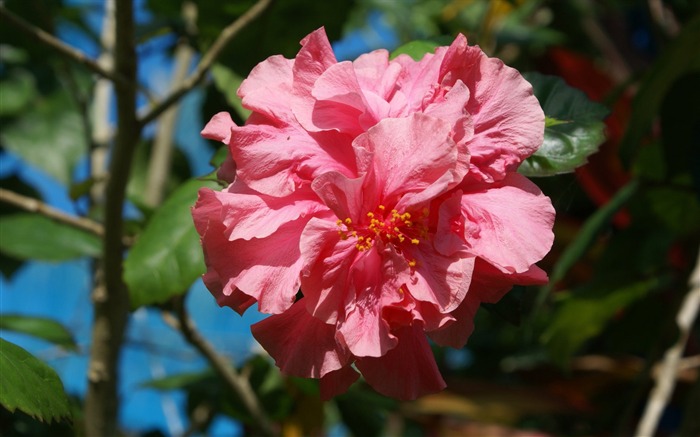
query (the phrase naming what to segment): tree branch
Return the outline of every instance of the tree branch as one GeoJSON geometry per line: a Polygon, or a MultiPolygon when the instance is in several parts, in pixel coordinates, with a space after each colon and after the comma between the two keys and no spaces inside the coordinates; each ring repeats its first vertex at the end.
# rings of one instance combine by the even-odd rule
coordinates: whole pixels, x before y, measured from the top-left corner
{"type": "Polygon", "coordinates": [[[138,120],[140,125],[143,126],[152,121],[189,91],[202,81],[205,75],[227,44],[237,36],[240,31],[256,18],[271,4],[272,0],[258,0],[258,2],[231,24],[224,29],[209,49],[202,57],[194,72],[176,89],[171,92],[168,96],[158,103],[147,113],[138,120]]]}
{"type": "Polygon", "coordinates": [[[0,188],[0,201],[13,205],[29,212],[40,214],[57,222],[68,225],[74,228],[89,232],[100,237],[104,237],[104,227],[99,223],[89,219],[69,214],[48,205],[34,198],[18,194],[12,191],[0,188]]]}
{"type": "Polygon", "coordinates": [[[103,68],[95,61],[76,48],[66,44],[57,38],[41,29],[27,22],[4,7],[0,5],[0,17],[8,21],[9,23],[37,41],[51,48],[62,55],[86,67],[93,72],[101,76],[109,79],[116,83],[123,83],[126,79],[118,73],[107,70],[103,68]]]}
{"type": "Polygon", "coordinates": [[[235,368],[222,356],[213,347],[199,332],[187,312],[184,300],[182,296],[173,299],[177,321],[167,313],[162,313],[166,322],[181,332],[186,341],[194,347],[202,354],[225,383],[237,394],[250,413],[261,433],[266,436],[274,436],[275,434],[270,425],[270,421],[262,408],[256,395],[252,389],[247,379],[238,374],[235,368]]]}
{"type": "Polygon", "coordinates": [[[635,435],[640,436],[651,436],[655,434],[660,418],[669,400],[675,386],[682,355],[700,306],[700,254],[696,265],[689,279],[689,290],[684,299],[677,314],[676,319],[680,334],[675,344],[670,347],[665,353],[655,385],[650,395],[643,415],[638,425],[635,435]]]}
{"type": "Polygon", "coordinates": [[[115,83],[117,114],[117,130],[111,158],[105,196],[105,231],[102,262],[103,277],[99,279],[94,292],[94,316],[91,353],[88,368],[88,387],[85,404],[85,434],[92,436],[115,436],[118,432],[118,363],[129,311],[129,297],[122,277],[123,247],[122,242],[123,214],[126,186],[130,174],[132,159],[139,135],[139,127],[136,121],[136,57],[132,0],[120,0],[115,2],[115,72],[127,80],[115,83]]]}

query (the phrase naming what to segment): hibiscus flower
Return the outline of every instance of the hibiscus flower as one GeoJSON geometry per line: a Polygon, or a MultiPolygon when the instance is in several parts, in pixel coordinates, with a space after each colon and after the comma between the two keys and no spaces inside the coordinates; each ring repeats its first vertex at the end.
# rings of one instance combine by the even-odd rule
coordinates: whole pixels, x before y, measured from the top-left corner
{"type": "Polygon", "coordinates": [[[552,247],[554,211],[549,199],[532,183],[516,172],[520,163],[538,148],[543,139],[544,116],[529,84],[517,72],[468,44],[463,36],[416,61],[403,54],[390,61],[388,52],[379,49],[352,62],[337,62],[322,28],[303,39],[302,48],[293,61],[276,55],[256,66],[238,90],[244,106],[253,111],[244,126],[236,126],[227,113],[216,114],[201,133],[229,145],[230,159],[218,174],[230,183],[223,191],[201,190],[192,214],[202,242],[207,270],[203,280],[218,302],[241,313],[257,302],[259,310],[273,315],[252,326],[253,334],[285,374],[320,379],[323,399],[344,392],[360,375],[379,393],[402,399],[412,399],[445,388],[428,342],[462,348],[473,329],[473,317],[481,302],[496,302],[515,284],[545,284],[547,275],[535,265],[552,247]]]}

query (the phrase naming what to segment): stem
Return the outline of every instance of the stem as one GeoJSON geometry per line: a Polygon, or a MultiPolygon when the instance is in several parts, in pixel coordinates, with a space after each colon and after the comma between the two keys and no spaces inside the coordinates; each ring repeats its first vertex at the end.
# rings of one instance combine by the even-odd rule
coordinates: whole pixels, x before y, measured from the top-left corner
{"type": "Polygon", "coordinates": [[[133,6],[131,0],[119,0],[115,6],[115,73],[127,80],[115,83],[117,110],[117,128],[114,147],[110,164],[110,176],[106,187],[105,210],[105,230],[102,265],[103,281],[96,287],[94,297],[94,321],[92,335],[92,345],[88,371],[88,387],[85,404],[85,435],[96,436],[117,436],[118,424],[118,381],[117,366],[129,309],[129,298],[122,276],[123,247],[122,243],[123,213],[126,185],[130,172],[132,158],[139,134],[139,127],[136,121],[136,61],[133,13],[133,6]]]}
{"type": "Polygon", "coordinates": [[[271,422],[262,408],[257,397],[246,378],[241,376],[225,357],[220,355],[215,349],[198,331],[194,323],[188,315],[183,297],[173,298],[177,321],[166,318],[166,321],[180,331],[187,342],[197,349],[206,359],[221,378],[239,397],[251,415],[260,433],[266,436],[274,436],[275,432],[271,428],[271,422]]]}
{"type": "Polygon", "coordinates": [[[126,80],[125,77],[116,72],[105,69],[92,59],[79,50],[71,46],[64,43],[52,35],[37,27],[25,21],[21,18],[0,5],[0,17],[6,20],[12,25],[37,41],[51,48],[60,54],[88,68],[88,69],[101,76],[109,79],[116,83],[118,82],[124,84],[126,80]]]}
{"type": "Polygon", "coordinates": [[[90,219],[71,215],[50,206],[34,198],[18,194],[12,191],[0,188],[0,201],[20,208],[26,211],[39,214],[51,219],[57,222],[68,225],[74,228],[89,232],[100,237],[104,236],[104,229],[101,224],[90,219]]]}
{"type": "Polygon", "coordinates": [[[683,300],[676,318],[680,334],[676,342],[665,353],[655,385],[650,395],[643,415],[640,421],[635,436],[654,436],[658,423],[676,384],[676,378],[684,349],[700,307],[700,254],[696,265],[690,277],[689,284],[690,289],[683,300]]]}
{"type": "Polygon", "coordinates": [[[223,30],[209,49],[202,57],[194,72],[182,83],[180,87],[174,90],[165,98],[161,102],[157,104],[147,113],[138,120],[141,127],[152,121],[203,80],[205,75],[227,44],[237,36],[239,32],[255,19],[271,4],[272,0],[259,0],[256,4],[223,30]]]}

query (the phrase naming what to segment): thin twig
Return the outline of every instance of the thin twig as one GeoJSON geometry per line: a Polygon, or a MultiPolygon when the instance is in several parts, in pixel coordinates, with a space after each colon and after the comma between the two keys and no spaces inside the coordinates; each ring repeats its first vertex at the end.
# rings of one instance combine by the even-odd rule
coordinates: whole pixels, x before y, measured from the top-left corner
{"type": "Polygon", "coordinates": [[[198,350],[206,359],[217,373],[224,381],[239,397],[248,410],[260,432],[267,436],[272,436],[276,435],[271,427],[271,423],[261,405],[248,380],[240,375],[227,359],[220,355],[215,349],[198,331],[194,323],[188,315],[183,297],[173,299],[177,320],[173,319],[168,313],[162,313],[166,322],[181,332],[186,341],[198,350]]]}
{"type": "Polygon", "coordinates": [[[37,41],[49,47],[57,52],[86,67],[93,72],[114,82],[124,82],[125,78],[119,74],[103,68],[95,61],[79,50],[63,42],[57,38],[41,29],[27,22],[4,7],[0,5],[0,17],[6,20],[11,24],[23,32],[37,41]]]}
{"type": "Polygon", "coordinates": [[[638,425],[635,435],[639,437],[654,436],[661,416],[669,400],[675,386],[682,355],[700,306],[700,255],[689,280],[689,289],[680,307],[676,320],[680,333],[676,343],[667,350],[664,356],[656,383],[650,394],[643,416],[638,425]]]}
{"type": "Polygon", "coordinates": [[[36,199],[16,193],[12,191],[0,188],[0,201],[20,208],[28,212],[36,213],[44,216],[57,222],[68,225],[74,228],[89,232],[100,237],[104,236],[104,227],[99,223],[89,219],[69,214],[48,205],[36,199]]]}
{"type": "Polygon", "coordinates": [[[143,126],[152,121],[173,104],[178,101],[181,97],[192,89],[204,79],[205,75],[227,44],[237,36],[239,32],[255,19],[271,4],[272,0],[259,0],[257,3],[221,32],[218,37],[209,49],[202,57],[194,72],[182,83],[180,87],[174,90],[160,102],[150,109],[151,110],[139,119],[139,124],[143,126]]]}

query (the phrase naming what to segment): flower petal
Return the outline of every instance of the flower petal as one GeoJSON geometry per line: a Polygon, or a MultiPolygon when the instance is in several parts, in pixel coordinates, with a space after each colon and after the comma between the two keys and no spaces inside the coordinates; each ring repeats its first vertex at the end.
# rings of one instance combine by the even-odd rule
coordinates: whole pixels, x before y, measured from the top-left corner
{"type": "Polygon", "coordinates": [[[271,316],[251,326],[251,331],[256,339],[275,360],[276,364],[284,374],[308,378],[320,378],[333,371],[339,370],[348,364],[351,357],[348,351],[335,341],[335,327],[325,323],[309,314],[302,299],[295,303],[285,312],[271,316]]]}
{"type": "Polygon", "coordinates": [[[219,112],[212,117],[201,132],[201,135],[205,138],[221,142],[227,144],[230,142],[232,128],[236,126],[228,112],[219,112]]]}
{"type": "Polygon", "coordinates": [[[226,227],[226,235],[229,240],[243,239],[262,238],[269,236],[286,223],[327,210],[312,190],[307,186],[301,188],[290,195],[283,197],[274,197],[256,192],[237,180],[224,191],[215,194],[222,206],[222,217],[223,223],[226,227]]]}
{"type": "Polygon", "coordinates": [[[469,144],[471,159],[470,175],[487,182],[502,179],[507,172],[515,171],[518,165],[541,146],[544,136],[544,114],[530,84],[514,69],[507,66],[497,58],[489,58],[478,47],[468,46],[465,36],[459,35],[447,51],[441,65],[440,76],[443,86],[451,86],[459,79],[470,88],[470,100],[466,107],[467,112],[472,116],[474,127],[474,135],[469,144]]]}
{"type": "Polygon", "coordinates": [[[395,332],[399,344],[381,357],[367,357],[357,359],[356,366],[361,372],[367,382],[379,393],[402,400],[412,400],[424,395],[437,392],[446,387],[435,362],[432,351],[419,323],[412,326],[401,328],[395,332]]]}
{"type": "Polygon", "coordinates": [[[361,376],[349,365],[338,370],[330,372],[323,376],[320,380],[320,396],[322,400],[326,401],[347,391],[350,386],[361,376]]]}
{"type": "Polygon", "coordinates": [[[196,228],[200,235],[204,253],[205,262],[209,271],[215,271],[207,277],[209,289],[221,303],[228,300],[220,295],[229,296],[238,290],[258,300],[260,312],[281,313],[292,305],[300,284],[299,277],[302,261],[299,250],[299,238],[304,227],[310,218],[301,218],[282,225],[270,236],[259,239],[229,241],[226,235],[226,228],[221,219],[222,213],[222,205],[211,189],[200,189],[198,201],[193,210],[196,228]]]}
{"type": "Polygon", "coordinates": [[[254,67],[248,76],[242,83],[237,92],[238,96],[241,97],[243,106],[258,113],[262,114],[270,120],[281,121],[287,124],[296,122],[291,107],[294,95],[292,90],[293,76],[292,72],[294,61],[287,59],[280,55],[276,55],[269,58],[254,67]]]}
{"type": "MultiPolygon", "coordinates": [[[[427,200],[438,195],[463,179],[467,167],[459,166],[458,148],[450,136],[452,126],[441,120],[420,114],[415,114],[409,118],[393,119],[385,119],[355,139],[354,147],[367,150],[373,154],[372,169],[377,189],[381,190],[383,201],[390,203],[403,195],[401,209],[427,200]],[[404,196],[411,192],[414,196],[404,196]]],[[[359,171],[371,171],[360,167],[359,171]]]]}
{"type": "Polygon", "coordinates": [[[521,273],[526,271],[535,263],[541,260],[550,250],[554,236],[552,230],[555,212],[550,200],[542,193],[538,187],[523,176],[516,173],[509,173],[499,184],[477,185],[464,185],[463,189],[462,208],[465,219],[465,238],[470,252],[486,260],[506,273],[521,273]]]}

